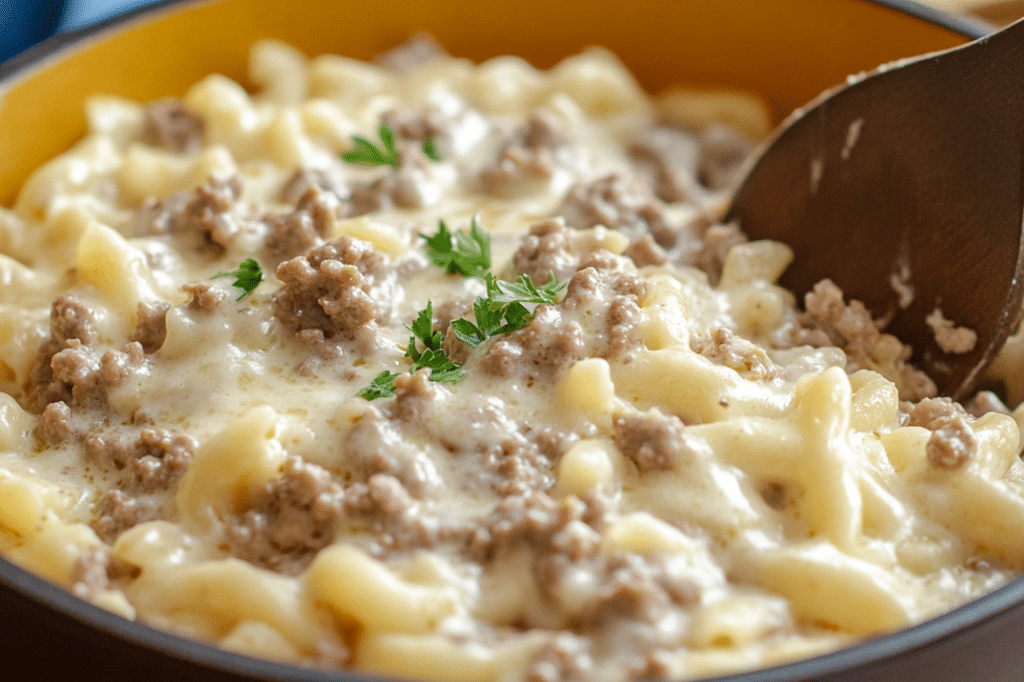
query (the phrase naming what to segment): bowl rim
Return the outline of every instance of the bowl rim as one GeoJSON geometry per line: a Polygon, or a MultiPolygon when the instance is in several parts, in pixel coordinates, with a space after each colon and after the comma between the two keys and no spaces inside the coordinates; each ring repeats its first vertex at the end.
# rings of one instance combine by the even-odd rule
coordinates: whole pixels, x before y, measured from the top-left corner
{"type": "MultiPolygon", "coordinates": [[[[328,670],[294,665],[268,659],[260,659],[158,629],[140,621],[130,620],[99,607],[0,556],[0,589],[10,589],[39,606],[123,643],[213,670],[243,676],[262,682],[306,682],[373,681],[381,678],[350,670],[328,670]]],[[[700,679],[692,682],[749,682],[754,674],[762,682],[802,682],[814,678],[823,678],[907,654],[980,625],[1024,604],[1024,575],[1020,575],[994,590],[953,609],[911,626],[809,658],[753,670],[700,679]]],[[[116,14],[84,27],[55,35],[0,63],[0,88],[84,42],[136,20],[165,12],[197,0],[159,0],[153,3],[116,14]]],[[[949,14],[911,0],[860,0],[920,19],[972,39],[986,36],[994,28],[984,20],[949,14]]]]}
{"type": "MultiPolygon", "coordinates": [[[[74,47],[88,39],[137,19],[167,11],[178,5],[194,3],[198,0],[157,0],[152,3],[121,12],[86,26],[53,35],[0,63],[0,88],[8,81],[44,62],[56,57],[64,50],[74,47]]],[[[984,20],[964,15],[953,15],[912,0],[859,0],[867,3],[882,6],[952,31],[972,40],[983,37],[995,28],[984,20]]]]}

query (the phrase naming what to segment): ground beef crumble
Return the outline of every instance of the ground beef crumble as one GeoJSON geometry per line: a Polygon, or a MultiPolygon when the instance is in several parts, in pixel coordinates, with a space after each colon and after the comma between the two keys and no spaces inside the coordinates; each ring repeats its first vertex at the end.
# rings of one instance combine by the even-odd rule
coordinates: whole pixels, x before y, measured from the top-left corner
{"type": "Polygon", "coordinates": [[[713,224],[705,230],[700,241],[700,247],[686,260],[706,273],[710,284],[714,286],[719,283],[724,265],[729,252],[735,246],[746,243],[748,239],[735,223],[713,224]]]}
{"type": "Polygon", "coordinates": [[[756,141],[734,127],[718,124],[707,126],[699,135],[700,155],[698,178],[702,185],[714,191],[723,191],[732,188],[739,178],[743,165],[755,149],[756,141]]]}
{"type": "Polygon", "coordinates": [[[177,152],[192,152],[202,146],[205,130],[205,122],[202,117],[189,109],[179,99],[165,98],[154,101],[145,107],[143,115],[142,141],[148,144],[177,152]]]}
{"type": "Polygon", "coordinates": [[[573,227],[588,228],[601,225],[620,231],[634,244],[646,235],[650,235],[658,246],[664,249],[672,249],[679,239],[681,228],[671,225],[663,203],[652,195],[647,187],[639,180],[618,174],[612,174],[592,181],[578,183],[572,187],[557,212],[573,227]]]}
{"type": "Polygon", "coordinates": [[[84,435],[84,460],[121,471],[122,480],[120,487],[110,490],[97,501],[92,527],[102,539],[111,542],[122,532],[140,523],[165,517],[169,512],[165,501],[160,493],[176,485],[190,463],[197,448],[197,442],[191,436],[176,433],[163,429],[143,428],[133,437],[115,432],[84,435]]]}
{"type": "Polygon", "coordinates": [[[762,348],[746,340],[736,336],[726,328],[716,328],[705,333],[700,331],[691,337],[690,344],[692,350],[718,364],[732,369],[750,381],[769,381],[785,377],[786,371],[774,362],[762,348]]]}
{"type": "Polygon", "coordinates": [[[843,293],[832,281],[825,279],[818,283],[805,297],[805,308],[792,332],[794,344],[818,347],[838,346],[848,354],[847,371],[851,373],[864,368],[879,371],[897,384],[901,399],[913,401],[937,395],[937,388],[929,377],[909,364],[911,348],[903,344],[895,337],[881,332],[864,305],[858,301],[844,302],[843,293]]]}
{"type": "Polygon", "coordinates": [[[139,343],[145,353],[152,354],[161,348],[166,338],[166,314],[170,307],[168,303],[160,302],[153,303],[145,302],[140,302],[138,306],[137,323],[131,340],[139,343]]]}
{"type": "Polygon", "coordinates": [[[614,257],[604,258],[601,252],[595,252],[581,263],[582,269],[570,278],[563,301],[556,305],[541,305],[537,307],[533,318],[526,327],[502,336],[484,348],[480,362],[485,371],[504,378],[519,377],[529,385],[538,380],[550,381],[573,363],[587,357],[601,357],[626,362],[630,356],[642,347],[640,301],[647,291],[643,278],[612,269],[616,264],[614,257]],[[595,320],[604,319],[604,333],[598,335],[586,334],[580,322],[573,318],[589,316],[595,320]]]}
{"type": "Polygon", "coordinates": [[[236,205],[242,193],[242,182],[240,176],[222,177],[213,175],[207,181],[190,192],[176,194],[152,205],[146,212],[153,215],[148,231],[156,235],[168,234],[180,236],[189,241],[190,248],[198,252],[210,250],[221,252],[247,227],[246,221],[237,214],[236,205]]]}
{"type": "Polygon", "coordinates": [[[324,468],[291,455],[286,461],[281,476],[265,485],[262,491],[258,493],[252,508],[230,520],[225,527],[226,540],[234,556],[254,564],[291,575],[296,574],[308,565],[315,553],[332,542],[336,523],[343,513],[344,497],[342,489],[324,468]]]}
{"type": "Polygon", "coordinates": [[[74,346],[78,348],[96,341],[95,321],[93,311],[72,294],[60,294],[54,301],[51,308],[50,323],[50,337],[41,344],[37,352],[37,358],[31,371],[27,388],[26,408],[39,413],[49,404],[57,401],[71,402],[71,387],[54,376],[52,362],[55,355],[74,346]]]}
{"type": "Polygon", "coordinates": [[[571,145],[572,137],[567,122],[554,112],[544,109],[537,109],[532,113],[524,126],[505,142],[493,163],[483,168],[480,174],[480,182],[486,192],[499,196],[514,195],[525,187],[532,187],[534,183],[547,181],[554,173],[559,163],[559,156],[571,145]]]}
{"type": "Polygon", "coordinates": [[[387,296],[374,290],[389,277],[390,269],[382,255],[365,242],[347,237],[341,237],[279,265],[276,274],[284,285],[273,297],[274,314],[287,327],[297,332],[315,328],[323,332],[325,338],[340,341],[356,341],[363,353],[372,352],[379,343],[378,320],[389,318],[392,311],[387,296]]]}
{"type": "Polygon", "coordinates": [[[684,424],[678,417],[663,414],[655,409],[648,412],[619,416],[613,419],[613,435],[615,443],[624,456],[633,463],[641,474],[669,470],[676,466],[683,465],[695,455],[683,440],[684,424]]]}
{"type": "Polygon", "coordinates": [[[939,469],[954,470],[963,466],[976,455],[978,446],[977,439],[970,424],[974,420],[962,406],[947,398],[927,398],[914,405],[909,411],[908,425],[924,427],[932,432],[926,445],[926,453],[928,464],[939,469]]]}
{"type": "Polygon", "coordinates": [[[71,585],[71,591],[77,596],[83,599],[94,599],[102,592],[118,584],[136,578],[140,573],[140,569],[112,555],[108,548],[100,547],[85,552],[79,557],[72,568],[71,585]]]}
{"type": "Polygon", "coordinates": [[[697,181],[700,146],[695,136],[681,129],[667,126],[655,126],[643,132],[629,144],[629,152],[640,172],[659,199],[668,202],[694,202],[702,199],[704,193],[697,181]]]}
{"type": "Polygon", "coordinates": [[[529,276],[534,283],[547,282],[551,276],[560,281],[564,281],[578,270],[580,255],[575,251],[572,238],[572,231],[560,219],[550,219],[532,225],[512,258],[510,279],[515,279],[524,274],[529,276]]]}
{"type": "Polygon", "coordinates": [[[283,261],[297,256],[317,246],[321,246],[331,233],[335,218],[346,216],[346,208],[336,195],[312,184],[301,194],[293,210],[287,213],[270,215],[265,218],[268,228],[265,244],[268,262],[275,265],[283,261]]]}

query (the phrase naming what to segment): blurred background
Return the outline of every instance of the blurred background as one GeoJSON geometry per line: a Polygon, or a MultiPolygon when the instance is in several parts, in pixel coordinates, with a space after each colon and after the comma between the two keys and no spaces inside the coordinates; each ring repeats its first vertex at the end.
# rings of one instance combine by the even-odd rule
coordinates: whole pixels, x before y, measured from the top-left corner
{"type": "MultiPolygon", "coordinates": [[[[0,63],[50,35],[87,26],[129,9],[155,3],[159,0],[0,0],[0,63]]],[[[1024,15],[1024,0],[922,0],[922,4],[928,4],[940,9],[956,13],[970,13],[997,24],[1005,24],[1024,15]]]]}
{"type": "Polygon", "coordinates": [[[0,0],[0,62],[15,55],[39,41],[56,33],[87,26],[131,8],[152,4],[157,0],[0,0]]]}

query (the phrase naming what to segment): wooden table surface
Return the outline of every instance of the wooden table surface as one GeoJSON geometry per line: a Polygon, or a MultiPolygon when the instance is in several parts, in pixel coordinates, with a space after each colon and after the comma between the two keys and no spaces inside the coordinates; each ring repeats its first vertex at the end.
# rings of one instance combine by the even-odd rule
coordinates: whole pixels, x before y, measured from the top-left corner
{"type": "Polygon", "coordinates": [[[945,11],[956,13],[965,13],[974,15],[996,24],[1007,24],[1024,16],[1024,0],[923,0],[924,3],[945,11]]]}

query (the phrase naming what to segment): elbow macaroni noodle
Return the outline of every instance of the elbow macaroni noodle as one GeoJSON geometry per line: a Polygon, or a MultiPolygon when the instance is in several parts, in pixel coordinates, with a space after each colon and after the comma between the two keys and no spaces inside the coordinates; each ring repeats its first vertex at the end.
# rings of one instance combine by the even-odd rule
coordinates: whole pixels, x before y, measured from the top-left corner
{"type": "MultiPolygon", "coordinates": [[[[191,87],[181,102],[205,123],[201,147],[177,151],[144,140],[144,106],[105,96],[89,101],[87,138],[31,176],[12,209],[0,209],[0,375],[0,549],[4,556],[117,613],[252,655],[424,680],[561,679],[691,678],[809,656],[931,617],[1005,581],[1024,565],[1024,467],[1019,458],[1021,416],[992,412],[963,422],[972,455],[956,466],[936,466],[938,427],[909,422],[896,383],[870,368],[847,372],[843,350],[780,343],[799,318],[794,297],[776,284],[793,253],[778,242],[740,243],[729,250],[716,285],[690,264],[633,264],[627,231],[604,225],[577,234],[577,249],[606,252],[618,270],[642,280],[634,354],[578,357],[550,376],[502,378],[471,358],[463,384],[425,384],[435,403],[411,393],[371,403],[355,396],[380,370],[405,371],[406,327],[429,299],[463,301],[460,317],[483,288],[428,264],[418,234],[434,232],[438,218],[461,230],[474,214],[493,235],[495,273],[508,264],[527,226],[554,213],[572,183],[631,168],[625,141],[659,120],[698,131],[724,122],[755,138],[767,134],[768,118],[759,100],[739,92],[672,90],[656,101],[647,96],[612,55],[596,49],[567,59],[547,73],[511,56],[476,65],[443,56],[404,71],[328,55],[309,60],[287,45],[263,41],[253,48],[249,67],[258,95],[217,74],[191,87]],[[375,344],[293,335],[274,310],[285,277],[259,251],[285,186],[296,169],[315,169],[349,189],[378,181],[390,171],[345,165],[339,158],[355,134],[375,139],[383,115],[402,108],[432,108],[455,127],[440,163],[415,168],[415,201],[395,188],[394,204],[364,215],[306,216],[321,242],[342,238],[371,247],[402,285],[350,264],[330,274],[339,281],[373,277],[375,344]],[[537,179],[487,192],[473,174],[500,150],[502,136],[540,108],[570,123],[584,161],[555,150],[537,179]],[[499,459],[517,442],[544,453],[543,434],[570,434],[538,465],[539,489],[552,500],[550,530],[536,510],[486,523],[506,505],[487,481],[498,473],[460,439],[499,459]],[[235,235],[197,248],[170,228],[146,231],[139,225],[210,179],[241,178],[241,188],[226,211],[206,204],[235,235]],[[169,467],[174,445],[119,456],[113,430],[94,436],[80,421],[108,409],[105,425],[188,433],[197,444],[176,484],[146,488],[147,467],[169,467]],[[36,351],[48,338],[50,300],[69,292],[91,312],[92,339],[72,338],[39,369],[36,351]],[[240,302],[228,279],[209,280],[249,256],[261,261],[267,280],[240,302]],[[156,350],[129,349],[151,303],[164,306],[166,335],[156,350]],[[63,401],[31,404],[41,371],[70,386],[63,401]],[[243,554],[267,536],[274,550],[306,557],[292,567],[243,554]],[[138,520],[112,534],[103,530],[101,497],[138,520]],[[725,360],[694,349],[721,328],[732,334],[725,360]],[[334,488],[310,473],[289,478],[297,460],[329,472],[334,488]],[[129,503],[109,493],[124,485],[126,471],[142,480],[129,503]],[[60,363],[86,347],[109,349],[66,371],[60,363]],[[110,384],[100,403],[90,403],[88,376],[110,384]],[[89,583],[88,562],[99,561],[108,578],[89,583]],[[585,509],[601,508],[602,523],[588,521],[585,509]]],[[[668,202],[669,215],[693,219],[692,203],[668,202]]],[[[1010,341],[1003,365],[1020,367],[1021,343],[1010,341]]],[[[588,339],[606,334],[580,313],[588,339]]]]}

